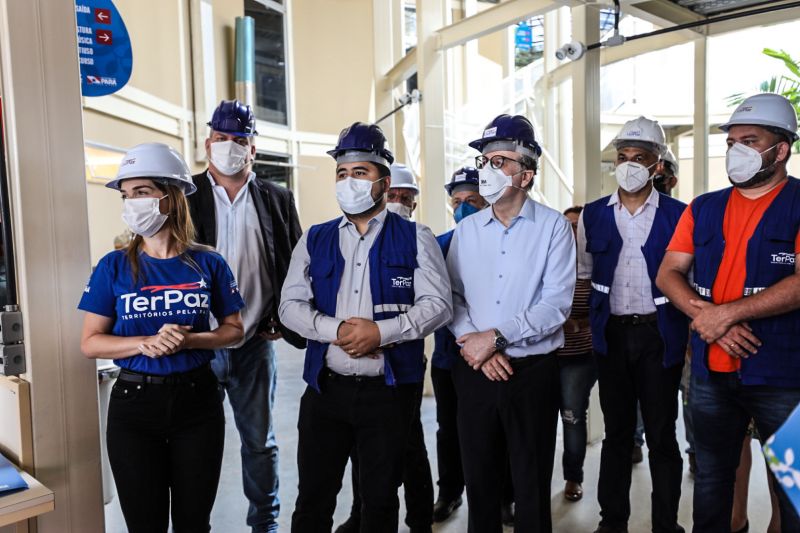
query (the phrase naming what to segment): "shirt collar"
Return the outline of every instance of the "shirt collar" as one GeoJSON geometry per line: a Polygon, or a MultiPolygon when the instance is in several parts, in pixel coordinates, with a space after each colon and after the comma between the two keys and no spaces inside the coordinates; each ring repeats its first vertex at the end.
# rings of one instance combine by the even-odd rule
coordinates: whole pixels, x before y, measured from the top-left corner
{"type": "MultiPolygon", "coordinates": [[[[660,199],[660,195],[657,190],[653,187],[650,194],[647,199],[643,205],[650,205],[655,208],[659,208],[660,199]]],[[[618,205],[621,209],[622,205],[619,198],[619,191],[615,190],[613,194],[611,195],[607,204],[609,206],[618,205]]]]}
{"type": "MultiPolygon", "coordinates": [[[[369,220],[368,225],[371,226],[374,224],[382,225],[385,221],[387,214],[388,210],[384,207],[380,212],[375,215],[369,220]]],[[[338,226],[340,228],[353,224],[346,216],[342,216],[338,226]]]]}
{"type": "MultiPolygon", "coordinates": [[[[530,220],[531,222],[535,222],[536,203],[528,197],[517,215],[512,221],[512,226],[518,218],[524,218],[530,220]]],[[[481,225],[486,226],[492,221],[500,222],[495,216],[492,206],[489,206],[477,214],[484,215],[484,220],[481,221],[481,225]],[[488,212],[485,214],[482,212],[484,211],[488,212]]]]}
{"type": "MultiPolygon", "coordinates": [[[[219,186],[213,176],[210,172],[208,169],[206,173],[212,187],[217,187],[219,186]]],[[[248,175],[247,181],[247,185],[248,185],[254,181],[256,177],[255,173],[252,170],[248,175]]]]}

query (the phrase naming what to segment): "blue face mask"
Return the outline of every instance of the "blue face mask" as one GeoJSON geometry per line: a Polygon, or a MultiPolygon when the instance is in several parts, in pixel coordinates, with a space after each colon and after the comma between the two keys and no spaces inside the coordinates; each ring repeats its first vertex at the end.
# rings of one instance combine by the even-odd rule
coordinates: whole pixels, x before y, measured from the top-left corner
{"type": "Polygon", "coordinates": [[[454,218],[456,223],[458,223],[465,218],[480,211],[479,209],[470,204],[466,202],[462,202],[454,211],[454,218]]]}

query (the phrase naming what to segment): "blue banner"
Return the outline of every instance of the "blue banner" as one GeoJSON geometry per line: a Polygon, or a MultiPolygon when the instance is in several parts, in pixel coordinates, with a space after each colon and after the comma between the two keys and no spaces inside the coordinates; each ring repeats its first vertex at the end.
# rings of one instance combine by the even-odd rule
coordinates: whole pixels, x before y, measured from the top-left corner
{"type": "Polygon", "coordinates": [[[0,493],[28,488],[28,484],[24,480],[15,468],[6,457],[0,454],[0,493]]]}
{"type": "Polygon", "coordinates": [[[800,457],[796,457],[795,447],[800,454],[800,407],[797,407],[774,435],[769,438],[763,448],[769,466],[777,480],[777,483],[788,496],[796,510],[800,513],[800,457]]]}
{"type": "Polygon", "coordinates": [[[522,22],[517,25],[515,36],[515,46],[518,50],[529,51],[532,47],[532,29],[526,22],[522,22]]]}
{"type": "Polygon", "coordinates": [[[116,92],[128,82],[132,69],[132,51],[130,37],[120,14],[111,0],[75,0],[79,58],[83,96],[103,96],[116,92]]]}

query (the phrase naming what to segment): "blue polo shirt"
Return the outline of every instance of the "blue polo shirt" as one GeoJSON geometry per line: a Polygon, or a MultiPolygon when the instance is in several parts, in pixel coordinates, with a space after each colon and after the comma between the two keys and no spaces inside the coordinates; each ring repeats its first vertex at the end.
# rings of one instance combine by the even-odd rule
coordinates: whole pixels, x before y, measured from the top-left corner
{"type": "MultiPolygon", "coordinates": [[[[78,308],[86,311],[114,319],[112,334],[118,336],[155,335],[164,324],[190,325],[192,333],[210,331],[210,312],[219,321],[245,307],[234,277],[223,257],[216,252],[191,250],[182,256],[166,259],[155,259],[143,253],[139,255],[140,277],[134,285],[130,264],[123,250],[111,252],[100,260],[85,289],[78,308]]],[[[154,359],[141,354],[114,361],[119,367],[147,374],[164,375],[187,372],[208,363],[214,356],[213,350],[191,349],[154,359]]]]}

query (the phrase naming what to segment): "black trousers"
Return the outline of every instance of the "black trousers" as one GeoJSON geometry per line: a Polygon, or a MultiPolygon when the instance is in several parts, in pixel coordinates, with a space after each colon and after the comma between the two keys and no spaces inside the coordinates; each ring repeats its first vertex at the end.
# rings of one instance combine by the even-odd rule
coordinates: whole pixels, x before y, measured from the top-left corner
{"type": "Polygon", "coordinates": [[[605,425],[605,436],[602,446],[598,491],[598,498],[601,509],[601,526],[622,527],[627,525],[630,514],[631,457],[633,445],[632,435],[636,425],[636,405],[638,399],[644,422],[652,484],[652,531],[656,533],[682,531],[677,524],[678,507],[681,493],[682,459],[676,436],[676,422],[678,410],[678,389],[682,372],[682,363],[666,369],[663,365],[663,343],[656,324],[622,325],[611,319],[606,330],[608,355],[597,354],[600,399],[605,425]]]}
{"type": "Polygon", "coordinates": [[[559,382],[557,362],[554,353],[512,362],[515,374],[506,382],[493,382],[487,379],[482,372],[473,370],[461,359],[453,368],[453,379],[458,396],[458,419],[459,437],[465,476],[469,509],[469,533],[500,533],[502,529],[500,510],[507,459],[510,460],[515,506],[515,531],[527,533],[550,533],[552,529],[550,506],[550,491],[556,442],[559,398],[559,382]]]}
{"type": "Polygon", "coordinates": [[[210,532],[210,515],[216,495],[222,461],[224,438],[224,418],[221,392],[216,378],[210,369],[206,368],[192,373],[192,378],[180,384],[137,384],[118,379],[112,389],[108,415],[107,438],[108,452],[122,511],[130,533],[167,533],[170,512],[175,533],[210,532]]]}
{"type": "Polygon", "coordinates": [[[357,378],[339,376],[323,369],[320,379],[321,393],[308,387],[301,399],[298,426],[298,462],[299,488],[291,529],[293,533],[330,533],[333,525],[333,516],[348,457],[352,449],[356,449],[360,470],[360,491],[362,499],[360,531],[364,533],[397,533],[399,501],[396,493],[402,480],[404,460],[413,413],[416,403],[418,384],[386,386],[382,378],[357,378]]]}
{"type": "MultiPolygon", "coordinates": [[[[417,387],[414,411],[409,434],[403,472],[403,478],[404,494],[406,506],[406,524],[411,528],[420,528],[429,527],[433,522],[433,489],[432,476],[426,448],[421,420],[421,407],[423,386],[421,382],[417,387]]],[[[356,516],[360,515],[362,504],[359,479],[360,471],[357,451],[353,449],[350,456],[353,491],[353,504],[350,515],[356,516]]]]}
{"type": "Polygon", "coordinates": [[[436,402],[436,415],[438,426],[436,435],[437,445],[439,499],[452,500],[462,495],[464,487],[464,478],[461,455],[458,439],[457,412],[457,397],[450,370],[441,369],[432,365],[431,376],[436,402]]]}

